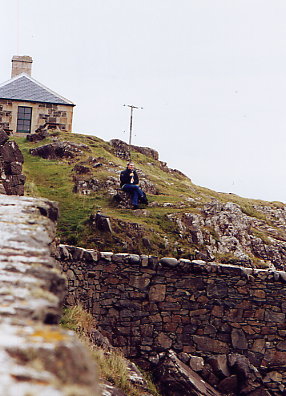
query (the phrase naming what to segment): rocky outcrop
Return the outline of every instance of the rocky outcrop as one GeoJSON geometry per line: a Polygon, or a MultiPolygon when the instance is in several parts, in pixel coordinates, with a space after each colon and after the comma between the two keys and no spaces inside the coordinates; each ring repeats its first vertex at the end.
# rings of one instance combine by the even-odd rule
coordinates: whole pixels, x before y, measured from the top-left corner
{"type": "Polygon", "coordinates": [[[104,181],[98,179],[94,177],[88,178],[82,178],[76,175],[73,177],[74,185],[73,192],[83,195],[88,195],[93,194],[99,191],[104,194],[108,194],[110,196],[116,194],[117,189],[119,186],[118,178],[111,176],[107,177],[104,181]]]}
{"type": "Polygon", "coordinates": [[[86,151],[90,151],[90,149],[87,145],[83,144],[79,144],[71,142],[65,141],[60,141],[48,144],[47,144],[30,150],[30,154],[35,156],[39,156],[45,159],[53,160],[66,158],[67,159],[71,159],[83,154],[85,150],[86,151]]]}
{"type": "MultiPolygon", "coordinates": [[[[112,198],[112,203],[118,207],[119,208],[132,208],[133,206],[131,202],[131,194],[128,193],[120,189],[118,189],[116,193],[112,198]]],[[[139,205],[142,209],[142,207],[146,207],[147,204],[148,206],[148,199],[146,195],[146,193],[143,197],[139,197],[139,205]]]]}
{"type": "Polygon", "coordinates": [[[0,131],[0,194],[15,195],[24,195],[24,189],[25,177],[22,173],[22,165],[24,161],[23,156],[16,142],[9,140],[9,136],[3,131],[0,131]]]}
{"type": "Polygon", "coordinates": [[[155,160],[158,160],[159,156],[158,152],[156,150],[146,147],[142,147],[138,146],[130,145],[118,139],[114,139],[110,141],[110,143],[113,148],[114,154],[118,157],[124,160],[129,161],[130,159],[130,150],[134,150],[147,156],[155,160]]]}
{"type": "Polygon", "coordinates": [[[79,396],[99,395],[97,383],[97,370],[87,351],[72,333],[62,329],[57,325],[61,312],[61,308],[65,292],[65,280],[58,268],[58,264],[51,258],[50,253],[55,234],[55,225],[58,215],[58,209],[55,204],[46,200],[0,195],[0,329],[1,334],[0,351],[0,358],[2,363],[0,369],[0,394],[21,396],[32,395],[66,396],[70,395],[79,396]]]}
{"type": "Polygon", "coordinates": [[[112,198],[112,202],[119,208],[128,208],[128,209],[132,208],[131,197],[131,195],[130,194],[125,192],[120,189],[118,189],[116,193],[112,198]]]}
{"type": "Polygon", "coordinates": [[[180,233],[180,237],[185,239],[189,243],[197,246],[198,251],[204,254],[204,258],[211,262],[215,259],[222,262],[236,264],[248,267],[253,266],[274,267],[278,269],[284,269],[286,258],[286,240],[284,240],[286,227],[286,207],[279,209],[271,209],[261,206],[257,208],[259,211],[249,214],[243,212],[242,208],[238,205],[232,202],[222,203],[218,201],[214,201],[206,205],[199,211],[174,214],[168,215],[168,218],[176,224],[180,233]]]}

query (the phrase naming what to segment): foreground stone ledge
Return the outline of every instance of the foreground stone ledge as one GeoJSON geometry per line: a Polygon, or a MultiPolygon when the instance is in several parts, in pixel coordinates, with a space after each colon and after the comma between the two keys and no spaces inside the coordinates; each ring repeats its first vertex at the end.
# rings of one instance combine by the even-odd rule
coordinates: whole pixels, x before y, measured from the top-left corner
{"type": "Polygon", "coordinates": [[[66,279],[61,273],[55,260],[51,258],[51,249],[54,239],[56,222],[58,215],[58,209],[56,204],[44,199],[0,195],[0,351],[0,394],[4,396],[24,396],[28,395],[55,396],[83,396],[98,395],[96,373],[96,369],[87,351],[72,333],[61,328],[57,324],[61,314],[61,309],[65,293],[66,279]]]}

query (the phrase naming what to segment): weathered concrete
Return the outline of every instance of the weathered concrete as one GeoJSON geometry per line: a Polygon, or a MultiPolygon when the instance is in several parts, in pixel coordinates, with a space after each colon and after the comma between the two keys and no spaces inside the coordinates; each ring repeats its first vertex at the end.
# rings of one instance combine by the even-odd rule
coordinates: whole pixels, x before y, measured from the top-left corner
{"type": "Polygon", "coordinates": [[[81,396],[98,395],[96,375],[96,370],[87,351],[71,332],[63,330],[57,324],[61,311],[61,307],[65,292],[65,279],[58,269],[55,261],[50,257],[50,250],[55,234],[55,224],[58,214],[58,209],[55,204],[43,199],[35,199],[23,197],[0,195],[0,351],[0,395],[11,396],[66,396],[70,395],[81,396]]]}

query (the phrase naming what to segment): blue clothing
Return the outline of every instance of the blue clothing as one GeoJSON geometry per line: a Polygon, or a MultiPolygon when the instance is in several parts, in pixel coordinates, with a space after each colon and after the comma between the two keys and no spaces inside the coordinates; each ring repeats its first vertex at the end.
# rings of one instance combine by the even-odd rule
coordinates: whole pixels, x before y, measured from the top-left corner
{"type": "Polygon", "coordinates": [[[138,206],[138,201],[139,197],[143,198],[143,192],[138,185],[132,184],[125,184],[122,186],[122,190],[126,192],[131,194],[131,199],[132,205],[137,206],[138,206]]]}

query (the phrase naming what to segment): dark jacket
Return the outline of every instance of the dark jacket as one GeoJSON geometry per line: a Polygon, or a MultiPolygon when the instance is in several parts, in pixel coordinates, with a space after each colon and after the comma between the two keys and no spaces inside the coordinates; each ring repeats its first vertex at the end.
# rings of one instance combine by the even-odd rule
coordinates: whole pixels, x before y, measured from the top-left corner
{"type": "Polygon", "coordinates": [[[132,171],[132,170],[128,168],[121,172],[120,177],[120,184],[121,188],[124,184],[137,184],[139,183],[139,180],[137,172],[134,170],[132,171]],[[132,177],[134,178],[133,183],[131,183],[131,178],[130,173],[133,172],[134,176],[132,177]]]}

